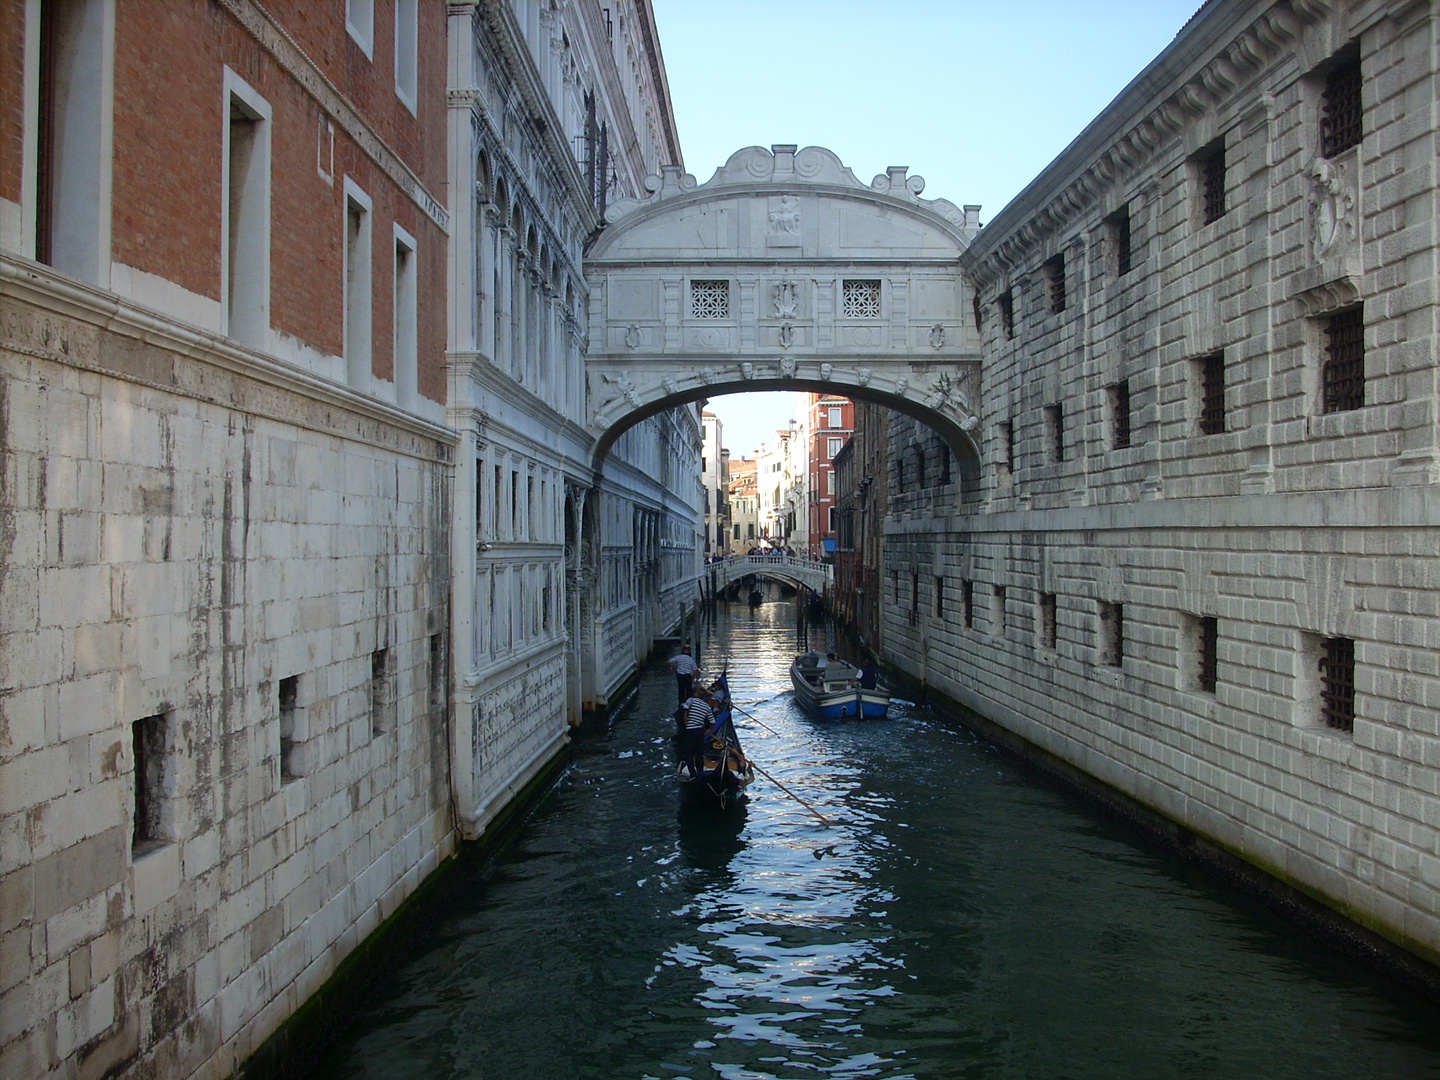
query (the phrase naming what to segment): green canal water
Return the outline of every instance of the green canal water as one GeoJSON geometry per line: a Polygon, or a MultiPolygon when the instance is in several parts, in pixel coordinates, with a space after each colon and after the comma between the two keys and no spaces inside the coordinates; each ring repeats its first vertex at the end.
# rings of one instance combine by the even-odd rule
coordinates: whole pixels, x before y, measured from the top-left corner
{"type": "Polygon", "coordinates": [[[707,671],[727,657],[736,699],[774,732],[739,718],[746,749],[761,765],[835,821],[828,828],[762,778],[744,812],[727,820],[679,813],[670,739],[674,686],[662,663],[648,668],[637,696],[604,737],[588,740],[491,874],[464,865],[418,945],[319,1068],[325,1080],[641,1078],[1077,1078],[1440,1078],[1440,1010],[1163,850],[996,748],[932,719],[924,708],[893,707],[890,720],[823,724],[808,719],[789,700],[788,666],[798,644],[793,607],[723,608],[701,655],[707,671]]]}

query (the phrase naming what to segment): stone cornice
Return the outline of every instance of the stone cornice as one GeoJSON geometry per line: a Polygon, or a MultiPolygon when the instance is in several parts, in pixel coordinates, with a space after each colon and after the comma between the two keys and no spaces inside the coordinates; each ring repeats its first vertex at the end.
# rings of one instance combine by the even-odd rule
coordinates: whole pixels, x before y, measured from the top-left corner
{"type": "Polygon", "coordinates": [[[204,402],[428,460],[451,462],[457,433],[378,400],[237,346],[227,338],[201,331],[79,281],[56,275],[49,267],[7,255],[0,258],[0,349],[96,372],[204,402]]]}
{"type": "Polygon", "coordinates": [[[1048,240],[1097,203],[1110,188],[1126,180],[1173,142],[1201,115],[1224,108],[1237,92],[1297,41],[1303,25],[1326,17],[1334,0],[1246,0],[1228,4],[1211,1],[1181,31],[1174,40],[1077,138],[989,223],[961,259],[982,289],[1032,259],[1048,240]]]}
{"type": "Polygon", "coordinates": [[[636,6],[655,89],[655,96],[661,113],[663,126],[670,157],[666,164],[683,165],[683,157],[668,87],[668,79],[655,26],[651,0],[636,0],[636,6]]]}
{"type": "Polygon", "coordinates": [[[216,0],[237,21],[338,125],[372,161],[436,226],[448,235],[450,213],[447,208],[429,192],[414,171],[366,122],[357,107],[337,88],[280,23],[256,0],[216,0]]]}

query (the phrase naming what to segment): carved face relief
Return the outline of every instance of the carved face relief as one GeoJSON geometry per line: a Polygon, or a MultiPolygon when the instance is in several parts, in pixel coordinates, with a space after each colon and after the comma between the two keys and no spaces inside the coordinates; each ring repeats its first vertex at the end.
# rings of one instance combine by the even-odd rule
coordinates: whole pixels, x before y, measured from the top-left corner
{"type": "Polygon", "coordinates": [[[714,367],[706,366],[700,369],[699,376],[704,385],[712,385],[718,377],[714,367]]]}
{"type": "Polygon", "coordinates": [[[871,369],[865,367],[857,368],[855,379],[858,385],[862,387],[867,386],[871,379],[872,375],[871,369]]]}
{"type": "Polygon", "coordinates": [[[789,379],[794,377],[796,370],[796,362],[793,358],[787,357],[780,361],[780,369],[782,377],[789,379]]]}
{"type": "Polygon", "coordinates": [[[820,374],[822,379],[827,381],[831,379],[833,372],[833,365],[829,363],[822,363],[820,370],[820,374]]]}
{"type": "Polygon", "coordinates": [[[745,362],[740,365],[740,372],[743,379],[750,380],[754,378],[754,365],[750,362],[745,362]]]}

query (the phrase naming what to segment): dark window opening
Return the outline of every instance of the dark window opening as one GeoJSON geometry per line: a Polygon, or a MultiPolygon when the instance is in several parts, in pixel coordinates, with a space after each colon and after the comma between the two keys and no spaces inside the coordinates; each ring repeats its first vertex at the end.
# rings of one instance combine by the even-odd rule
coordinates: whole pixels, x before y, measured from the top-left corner
{"type": "MultiPolygon", "coordinates": [[[[443,708],[446,703],[447,696],[448,667],[445,649],[445,639],[443,634],[434,634],[429,637],[429,704],[432,709],[443,708]]],[[[549,616],[549,604],[547,595],[546,613],[547,623],[549,616]]]]}
{"type": "Polygon", "coordinates": [[[1054,313],[1062,313],[1066,307],[1065,261],[1063,254],[1057,254],[1042,264],[1046,280],[1050,311],[1054,313]]]}
{"type": "Polygon", "coordinates": [[[1355,661],[1353,640],[1342,638],[1326,638],[1323,643],[1323,651],[1319,661],[1321,680],[1321,719],[1328,727],[1353,733],[1355,714],[1355,661]]]}
{"type": "Polygon", "coordinates": [[[925,485],[925,470],[926,464],[924,447],[917,445],[915,449],[916,469],[915,484],[918,489],[923,489],[925,485]]]}
{"type": "Polygon", "coordinates": [[[1039,639],[1042,647],[1051,649],[1055,648],[1057,641],[1057,631],[1056,622],[1057,602],[1056,593],[1041,592],[1039,599],[1039,639]]]}
{"type": "Polygon", "coordinates": [[[916,625],[919,620],[919,607],[918,600],[919,596],[918,573],[912,572],[912,585],[908,618],[910,625],[916,625]]]}
{"type": "Polygon", "coordinates": [[[1325,357],[1322,374],[1323,394],[1323,412],[1330,413],[1358,409],[1364,405],[1364,375],[1363,306],[1357,306],[1331,316],[1325,320],[1325,357]]]}
{"type": "Polygon", "coordinates": [[[60,33],[59,20],[60,2],[50,2],[40,5],[39,50],[39,104],[37,180],[36,261],[53,264],[53,237],[57,147],[59,121],[57,103],[57,41],[60,33]]]}
{"type": "Polygon", "coordinates": [[[1322,155],[1326,158],[1332,158],[1359,144],[1363,136],[1362,81],[1359,46],[1358,41],[1346,48],[1337,58],[1335,65],[1327,76],[1322,94],[1322,115],[1321,119],[1322,155]]]}
{"type": "Polygon", "coordinates": [[[939,483],[941,486],[948,485],[951,481],[951,453],[948,447],[942,446],[939,451],[939,460],[940,470],[939,483]]]}
{"type": "Polygon", "coordinates": [[[1114,271],[1117,276],[1126,276],[1132,268],[1131,224],[1128,207],[1124,207],[1106,219],[1106,230],[1113,259],[1114,271]]]}
{"type": "Polygon", "coordinates": [[[1112,416],[1112,449],[1130,448],[1132,439],[1130,394],[1128,380],[1123,380],[1109,388],[1109,394],[1112,416]]]}
{"type": "Polygon", "coordinates": [[[1121,666],[1124,658],[1124,646],[1123,603],[1100,602],[1101,641],[1100,663],[1109,666],[1121,666]]]}
{"type": "Polygon", "coordinates": [[[372,734],[378,736],[389,730],[390,712],[389,707],[390,673],[389,669],[390,651],[387,647],[372,652],[371,659],[370,696],[372,729],[372,734]]]}
{"type": "Polygon", "coordinates": [[[1225,196],[1226,167],[1224,146],[1222,142],[1202,154],[1197,163],[1201,185],[1203,222],[1207,225],[1217,220],[1226,213],[1225,196]]]}
{"type": "Polygon", "coordinates": [[[1063,406],[1057,404],[1043,408],[1049,437],[1052,461],[1062,463],[1065,459],[1064,421],[1063,406]]]}
{"type": "Polygon", "coordinates": [[[1007,592],[1006,587],[997,585],[994,589],[994,607],[993,611],[994,623],[994,633],[1003,634],[1006,628],[1006,606],[1007,592]]]}
{"type": "Polygon", "coordinates": [[[147,847],[164,841],[163,808],[167,766],[166,719],[165,714],[157,714],[132,722],[132,742],[134,761],[134,774],[132,851],[139,852],[147,847]]]}
{"type": "Polygon", "coordinates": [[[1003,450],[1003,465],[1007,471],[1014,472],[1015,466],[1014,421],[1005,421],[1000,424],[1003,450]]]}
{"type": "Polygon", "coordinates": [[[1223,433],[1226,429],[1225,396],[1225,374],[1224,351],[1211,354],[1198,360],[1199,395],[1200,399],[1199,428],[1201,434],[1208,435],[1223,433]]]}
{"type": "Polygon", "coordinates": [[[1197,682],[1199,690],[1209,693],[1216,692],[1218,681],[1218,619],[1214,617],[1199,617],[1198,622],[1198,658],[1197,682]]]}
{"type": "Polygon", "coordinates": [[[983,333],[982,312],[982,308],[978,293],[972,294],[972,312],[977,333],[983,333]]]}
{"type": "Polygon", "coordinates": [[[973,629],[973,582],[968,579],[962,579],[961,586],[961,602],[962,624],[965,630],[973,629]]]}
{"type": "Polygon", "coordinates": [[[295,754],[297,705],[299,676],[292,676],[279,679],[277,691],[279,719],[281,781],[286,782],[296,779],[300,775],[295,754]]]}
{"type": "Polygon", "coordinates": [[[945,578],[937,576],[935,580],[935,614],[937,618],[943,617],[944,613],[944,598],[945,578]]]}
{"type": "Polygon", "coordinates": [[[1014,303],[1013,290],[1007,290],[997,296],[997,305],[1000,313],[1002,329],[1006,338],[1014,338],[1014,303]]]}

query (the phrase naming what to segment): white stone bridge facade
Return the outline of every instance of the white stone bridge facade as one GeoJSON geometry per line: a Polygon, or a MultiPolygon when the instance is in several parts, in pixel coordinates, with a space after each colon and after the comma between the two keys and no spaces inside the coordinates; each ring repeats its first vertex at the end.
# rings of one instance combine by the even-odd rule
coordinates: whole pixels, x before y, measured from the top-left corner
{"type": "Polygon", "coordinates": [[[715,592],[751,575],[809,589],[818,594],[827,593],[833,583],[833,569],[830,565],[797,556],[779,555],[742,555],[729,557],[706,565],[705,570],[707,590],[715,592]]]}
{"type": "Polygon", "coordinates": [[[977,426],[980,350],[971,292],[958,261],[978,229],[978,208],[920,198],[925,182],[897,166],[866,185],[825,148],[779,145],[741,149],[703,185],[676,166],[648,179],[649,198],[616,202],[585,264],[590,297],[587,357],[588,421],[598,464],[618,436],[637,421],[678,404],[739,392],[779,390],[825,391],[878,402],[923,421],[946,438],[963,472],[978,469],[978,453],[971,434],[977,426]]]}

